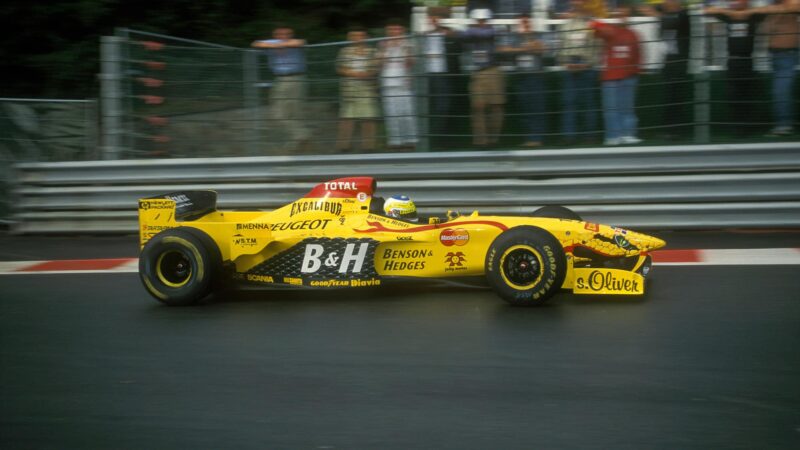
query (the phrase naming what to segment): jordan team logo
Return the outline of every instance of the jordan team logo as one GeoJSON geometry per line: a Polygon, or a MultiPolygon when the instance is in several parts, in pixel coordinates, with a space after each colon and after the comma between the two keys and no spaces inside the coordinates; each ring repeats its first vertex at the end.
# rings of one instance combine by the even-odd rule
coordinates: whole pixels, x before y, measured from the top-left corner
{"type": "Polygon", "coordinates": [[[465,255],[461,252],[450,252],[446,254],[445,261],[448,265],[448,267],[462,267],[464,262],[466,261],[465,255]]]}

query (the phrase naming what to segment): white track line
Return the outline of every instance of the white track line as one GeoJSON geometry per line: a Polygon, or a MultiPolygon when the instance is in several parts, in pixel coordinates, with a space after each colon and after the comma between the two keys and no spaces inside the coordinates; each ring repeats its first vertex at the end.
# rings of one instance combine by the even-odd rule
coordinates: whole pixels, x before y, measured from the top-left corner
{"type": "Polygon", "coordinates": [[[718,265],[794,265],[800,264],[800,249],[792,248],[773,248],[771,249],[708,249],[702,251],[703,260],[718,265]]]}

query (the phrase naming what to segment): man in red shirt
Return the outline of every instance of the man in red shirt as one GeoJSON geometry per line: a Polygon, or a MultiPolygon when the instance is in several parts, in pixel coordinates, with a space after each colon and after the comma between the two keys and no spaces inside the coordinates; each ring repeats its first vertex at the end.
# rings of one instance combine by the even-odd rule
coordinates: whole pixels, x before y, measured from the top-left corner
{"type": "Polygon", "coordinates": [[[605,145],[635,144],[642,141],[636,137],[637,119],[634,108],[636,89],[641,59],[641,51],[637,34],[628,27],[628,21],[632,8],[627,2],[621,2],[620,6],[613,11],[611,17],[617,19],[618,23],[603,23],[596,20],[589,25],[595,30],[596,36],[604,41],[605,67],[601,77],[602,83],[603,109],[605,128],[605,145]]]}

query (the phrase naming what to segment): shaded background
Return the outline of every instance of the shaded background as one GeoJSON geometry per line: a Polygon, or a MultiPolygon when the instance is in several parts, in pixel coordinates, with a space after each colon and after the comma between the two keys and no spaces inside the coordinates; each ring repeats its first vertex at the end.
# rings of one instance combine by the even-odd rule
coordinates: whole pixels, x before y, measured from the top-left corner
{"type": "Polygon", "coordinates": [[[13,33],[8,27],[0,36],[0,70],[4,75],[3,97],[95,98],[99,85],[95,77],[99,70],[99,44],[101,35],[113,35],[115,27],[125,27],[247,48],[254,39],[269,37],[275,25],[284,24],[294,27],[299,35],[311,42],[343,40],[348,26],[357,24],[369,28],[381,27],[387,19],[396,17],[407,21],[413,4],[407,0],[319,0],[285,1],[228,0],[224,1],[204,0],[139,1],[121,0],[59,0],[43,2],[29,2],[13,0],[0,6],[0,16],[5,24],[14,24],[13,33]]]}

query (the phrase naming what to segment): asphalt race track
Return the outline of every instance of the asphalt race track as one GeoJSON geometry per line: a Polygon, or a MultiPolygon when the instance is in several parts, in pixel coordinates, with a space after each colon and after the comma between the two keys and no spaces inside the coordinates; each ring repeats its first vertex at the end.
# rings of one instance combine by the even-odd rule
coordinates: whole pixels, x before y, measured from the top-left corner
{"type": "MultiPolygon", "coordinates": [[[[487,290],[413,286],[374,290],[243,292],[196,308],[163,307],[145,293],[136,274],[0,275],[0,447],[11,449],[435,449],[797,449],[800,441],[800,266],[656,266],[644,299],[597,298],[560,294],[549,307],[511,308],[487,290]]],[[[114,238],[21,239],[0,238],[0,260],[135,256],[135,240],[114,238]]],[[[754,248],[800,247],[799,233],[758,235],[685,234],[666,237],[673,248],[703,246],[754,248]]]]}

